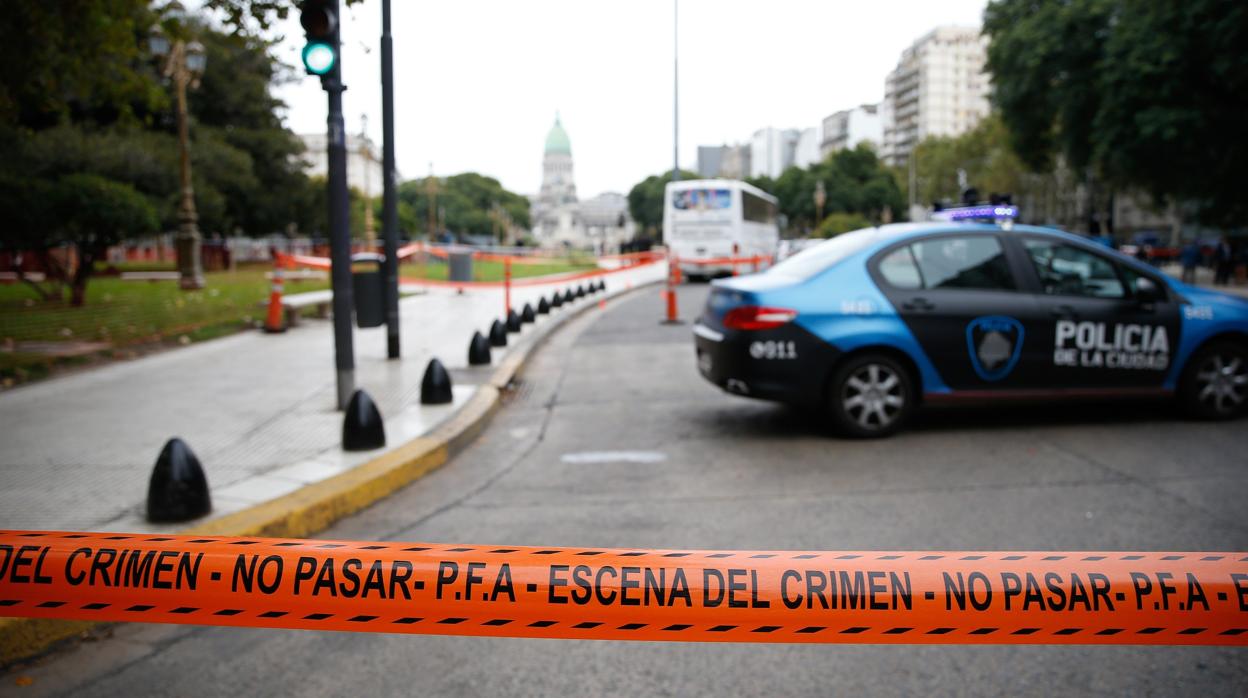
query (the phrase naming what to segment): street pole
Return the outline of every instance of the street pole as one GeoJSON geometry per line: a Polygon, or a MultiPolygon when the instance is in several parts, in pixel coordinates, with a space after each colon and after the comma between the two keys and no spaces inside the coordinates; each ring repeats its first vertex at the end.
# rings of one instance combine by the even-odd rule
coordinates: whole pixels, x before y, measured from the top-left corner
{"type": "Polygon", "coordinates": [[[399,310],[397,242],[398,234],[397,207],[397,181],[394,133],[394,98],[393,53],[391,33],[391,0],[382,0],[383,27],[381,40],[383,132],[383,230],[385,259],[384,264],[384,294],[386,309],[387,341],[387,356],[391,359],[400,358],[400,323],[399,310]]]}
{"type": "Polygon", "coordinates": [[[180,41],[174,46],[171,58],[172,76],[175,87],[177,106],[177,119],[180,155],[180,202],[178,214],[179,224],[175,245],[180,288],[185,290],[202,289],[205,285],[202,266],[201,249],[202,237],[197,226],[197,213],[195,208],[191,166],[189,136],[189,118],[187,102],[187,86],[194,78],[186,63],[187,45],[180,41]]]}
{"type": "Polygon", "coordinates": [[[674,13],[673,30],[673,83],[674,87],[673,114],[673,147],[674,163],[672,181],[680,181],[678,138],[679,134],[679,112],[678,108],[679,94],[678,49],[678,0],[673,0],[674,13]]]}
{"type": "MultiPolygon", "coordinates": [[[[351,263],[351,237],[349,221],[346,144],[342,94],[346,87],[342,84],[340,27],[335,25],[330,45],[337,57],[331,70],[324,78],[324,86],[328,96],[327,138],[328,174],[328,214],[330,239],[332,300],[338,410],[344,410],[355,388],[352,326],[353,320],[353,297],[351,263]]],[[[340,16],[338,0],[330,0],[329,6],[335,16],[340,16]]]]}

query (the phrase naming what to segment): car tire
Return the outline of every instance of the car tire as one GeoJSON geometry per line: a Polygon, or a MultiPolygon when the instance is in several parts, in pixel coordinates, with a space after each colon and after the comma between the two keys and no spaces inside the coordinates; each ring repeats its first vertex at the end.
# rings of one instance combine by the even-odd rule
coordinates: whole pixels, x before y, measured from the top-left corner
{"type": "Polygon", "coordinates": [[[827,408],[834,428],[841,434],[857,438],[878,438],[891,435],[903,426],[913,411],[915,402],[914,385],[909,371],[897,360],[882,354],[866,354],[851,358],[836,369],[830,382],[827,398],[827,408]]]}
{"type": "Polygon", "coordinates": [[[1241,343],[1219,341],[1202,348],[1196,352],[1186,365],[1180,380],[1178,395],[1180,405],[1187,414],[1200,419],[1211,420],[1231,419],[1244,414],[1248,404],[1248,347],[1241,343]]]}

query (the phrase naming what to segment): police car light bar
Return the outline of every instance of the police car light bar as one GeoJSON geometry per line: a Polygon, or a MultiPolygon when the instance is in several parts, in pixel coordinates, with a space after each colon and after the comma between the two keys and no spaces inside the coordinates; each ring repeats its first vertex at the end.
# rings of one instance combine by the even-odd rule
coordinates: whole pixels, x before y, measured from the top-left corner
{"type": "Polygon", "coordinates": [[[951,221],[968,221],[979,220],[996,221],[1005,220],[1012,221],[1018,217],[1018,207],[1011,205],[978,205],[947,209],[933,214],[933,219],[951,221]]]}

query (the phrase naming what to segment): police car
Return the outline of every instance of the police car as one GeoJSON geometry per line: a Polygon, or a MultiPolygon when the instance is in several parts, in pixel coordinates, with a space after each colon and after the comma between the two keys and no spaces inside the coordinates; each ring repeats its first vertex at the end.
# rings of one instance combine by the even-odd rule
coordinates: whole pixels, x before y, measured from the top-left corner
{"type": "Polygon", "coordinates": [[[694,332],[699,372],[730,393],[827,409],[834,426],[852,436],[883,436],[895,432],[921,403],[1125,396],[1173,396],[1194,416],[1223,420],[1242,414],[1248,404],[1248,300],[1184,284],[1134,260],[1077,236],[1048,228],[1009,225],[1014,207],[992,207],[968,218],[991,217],[990,224],[958,221],[888,225],[842,234],[779,263],[763,273],[715,281],[694,332]]]}

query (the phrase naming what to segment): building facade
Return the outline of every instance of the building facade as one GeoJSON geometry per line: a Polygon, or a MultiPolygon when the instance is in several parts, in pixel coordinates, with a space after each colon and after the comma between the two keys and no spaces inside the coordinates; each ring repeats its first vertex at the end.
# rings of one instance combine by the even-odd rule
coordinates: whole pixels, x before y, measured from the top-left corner
{"type": "Polygon", "coordinates": [[[853,108],[837,112],[823,119],[822,126],[822,140],[820,146],[821,157],[826,158],[838,150],[852,149],[863,143],[869,143],[878,149],[882,145],[884,129],[879,104],[866,104],[853,108]]]}
{"type": "MultiPolygon", "coordinates": [[[[358,135],[348,135],[346,140],[347,160],[347,176],[348,186],[369,197],[381,196],[384,185],[384,173],[381,156],[377,148],[369,138],[358,135]]],[[[326,177],[328,172],[327,135],[322,133],[300,135],[306,150],[303,156],[306,174],[313,177],[326,177]]]]}
{"type": "Polygon", "coordinates": [[[796,150],[802,132],[796,129],[780,129],[772,127],[766,127],[755,132],[750,143],[751,152],[749,176],[754,177],[766,176],[774,179],[795,162],[796,150]]]}
{"type": "Polygon", "coordinates": [[[793,166],[805,168],[815,164],[821,160],[820,135],[820,128],[811,127],[800,131],[794,150],[793,166]]]}
{"type": "Polygon", "coordinates": [[[885,85],[886,119],[883,125],[882,158],[890,165],[904,165],[916,144],[928,136],[957,136],[973,128],[988,112],[989,77],[985,72],[986,39],[977,28],[947,26],[937,28],[921,37],[903,52],[897,66],[887,77],[885,85]]]}
{"type": "Polygon", "coordinates": [[[607,192],[582,202],[577,196],[570,139],[557,114],[555,122],[546,136],[542,168],[542,182],[538,195],[530,197],[533,238],[543,247],[568,247],[591,250],[600,253],[616,250],[621,242],[631,240],[635,228],[628,212],[627,198],[623,194],[607,192]]]}

